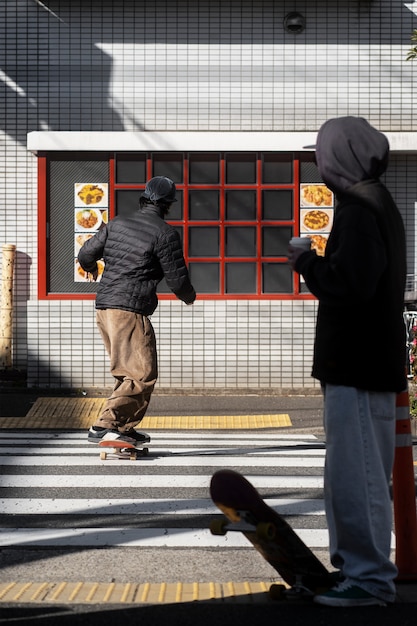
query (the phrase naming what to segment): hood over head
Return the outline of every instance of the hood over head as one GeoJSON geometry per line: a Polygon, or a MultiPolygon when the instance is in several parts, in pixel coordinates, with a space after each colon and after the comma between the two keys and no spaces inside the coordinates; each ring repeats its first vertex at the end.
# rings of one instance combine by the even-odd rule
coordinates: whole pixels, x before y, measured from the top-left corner
{"type": "Polygon", "coordinates": [[[385,171],[388,165],[389,145],[387,137],[369,124],[364,118],[348,116],[328,120],[321,127],[318,133],[316,147],[316,160],[320,174],[328,187],[336,192],[344,192],[357,183],[366,180],[377,180],[385,171]]]}

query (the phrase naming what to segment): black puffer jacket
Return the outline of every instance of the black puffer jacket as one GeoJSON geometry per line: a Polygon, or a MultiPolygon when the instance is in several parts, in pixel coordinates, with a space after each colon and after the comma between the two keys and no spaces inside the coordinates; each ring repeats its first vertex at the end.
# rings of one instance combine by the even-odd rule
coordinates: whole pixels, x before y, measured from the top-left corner
{"type": "Polygon", "coordinates": [[[184,259],[179,235],[170,225],[165,222],[158,207],[148,205],[128,217],[117,216],[82,246],[78,256],[79,263],[86,272],[93,272],[97,269],[96,261],[103,258],[105,262],[105,269],[98,287],[96,302],[96,309],[116,308],[146,315],[151,315],[157,307],[158,301],[156,293],[157,284],[165,277],[167,284],[176,296],[187,304],[191,304],[197,295],[190,281],[184,259]]]}

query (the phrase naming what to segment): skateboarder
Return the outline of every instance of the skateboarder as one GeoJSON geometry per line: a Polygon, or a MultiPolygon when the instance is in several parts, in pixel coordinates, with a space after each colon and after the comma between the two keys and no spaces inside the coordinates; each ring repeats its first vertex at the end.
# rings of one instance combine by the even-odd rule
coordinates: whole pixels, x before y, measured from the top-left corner
{"type": "Polygon", "coordinates": [[[390,194],[379,178],[385,171],[388,163],[389,147],[386,137],[361,118],[344,117],[327,121],[319,130],[316,148],[316,161],[322,179],[338,198],[334,222],[324,257],[289,246],[289,263],[296,272],[302,274],[309,289],[319,300],[312,376],[321,381],[324,392],[324,420],[326,436],[325,505],[330,538],[331,562],[346,580],[329,591],[315,596],[316,603],[333,606],[351,606],[381,604],[394,601],[396,569],[390,558],[392,520],[389,484],[394,456],[396,393],[406,390],[403,303],[406,271],[405,238],[401,216],[390,194]]]}
{"type": "Polygon", "coordinates": [[[157,286],[164,276],[168,286],[179,299],[191,305],[196,297],[183,256],[179,234],[163,220],[172,203],[176,201],[176,187],[171,179],[161,176],[150,179],[140,198],[138,211],[128,216],[117,216],[82,246],[78,256],[81,267],[96,280],[98,275],[97,260],[104,258],[105,269],[98,287],[96,301],[96,321],[110,360],[110,370],[115,380],[114,390],[88,433],[88,440],[96,444],[101,440],[122,439],[131,443],[149,441],[150,436],[135,429],[145,415],[157,377],[157,355],[154,331],[149,318],[158,305],[156,291],[157,286]]]}

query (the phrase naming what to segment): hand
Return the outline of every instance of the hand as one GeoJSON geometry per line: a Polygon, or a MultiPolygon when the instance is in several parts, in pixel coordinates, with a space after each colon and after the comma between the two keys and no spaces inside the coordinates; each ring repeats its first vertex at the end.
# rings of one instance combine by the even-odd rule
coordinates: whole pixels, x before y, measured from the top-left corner
{"type": "Polygon", "coordinates": [[[296,263],[300,255],[307,251],[299,247],[294,247],[290,245],[288,247],[288,263],[295,272],[295,267],[296,263]]]}
{"type": "Polygon", "coordinates": [[[92,282],[96,282],[98,277],[98,268],[95,268],[97,269],[93,272],[88,272],[89,281],[92,282]]]}
{"type": "Polygon", "coordinates": [[[187,306],[191,306],[195,301],[197,296],[195,291],[193,288],[192,292],[190,292],[187,300],[183,300],[183,301],[187,306]]]}

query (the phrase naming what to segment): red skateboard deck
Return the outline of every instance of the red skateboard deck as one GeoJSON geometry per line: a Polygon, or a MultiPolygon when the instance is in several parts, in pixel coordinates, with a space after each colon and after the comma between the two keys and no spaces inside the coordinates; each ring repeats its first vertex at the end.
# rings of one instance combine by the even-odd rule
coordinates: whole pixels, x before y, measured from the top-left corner
{"type": "Polygon", "coordinates": [[[106,460],[110,456],[125,459],[136,460],[140,456],[147,456],[150,450],[146,447],[139,447],[125,441],[117,440],[101,440],[98,445],[102,449],[100,452],[100,460],[106,460]],[[104,449],[108,447],[108,450],[104,449]]]}
{"type": "Polygon", "coordinates": [[[212,478],[210,488],[211,499],[227,518],[214,520],[211,526],[211,533],[223,535],[230,531],[240,531],[292,589],[286,591],[284,586],[273,586],[270,591],[291,596],[312,597],[316,592],[334,586],[335,580],[321,562],[304,543],[282,516],[267,505],[250,482],[236,471],[224,469],[215,473],[212,478]]]}

